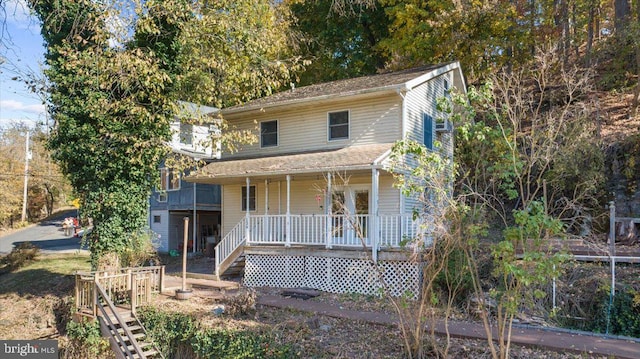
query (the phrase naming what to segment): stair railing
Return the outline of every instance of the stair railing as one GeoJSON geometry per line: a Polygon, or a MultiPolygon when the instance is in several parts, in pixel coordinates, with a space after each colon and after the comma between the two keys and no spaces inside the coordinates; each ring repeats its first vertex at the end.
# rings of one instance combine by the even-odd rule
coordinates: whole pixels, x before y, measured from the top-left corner
{"type": "Polygon", "coordinates": [[[215,269],[216,275],[219,279],[221,274],[220,267],[223,262],[228,259],[231,254],[240,246],[246,242],[246,218],[243,218],[217,245],[215,248],[215,269]]]}
{"type": "Polygon", "coordinates": [[[124,320],[117,311],[115,306],[100,283],[96,280],[94,284],[96,291],[96,301],[95,306],[98,307],[107,326],[118,347],[117,349],[120,353],[124,351],[125,356],[128,358],[134,358],[133,354],[136,353],[140,359],[146,359],[141,348],[124,320]],[[129,339],[134,353],[132,353],[127,344],[125,338],[121,335],[116,326],[116,321],[124,331],[124,336],[129,339]],[[106,307],[100,303],[101,299],[106,305],[106,307]],[[113,320],[115,317],[115,323],[113,320]]]}

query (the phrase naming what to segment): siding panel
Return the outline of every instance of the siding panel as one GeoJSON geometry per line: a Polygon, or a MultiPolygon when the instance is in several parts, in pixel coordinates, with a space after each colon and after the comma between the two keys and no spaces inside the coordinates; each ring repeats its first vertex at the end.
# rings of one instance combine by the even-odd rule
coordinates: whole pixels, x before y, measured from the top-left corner
{"type": "Polygon", "coordinates": [[[301,107],[287,110],[267,109],[263,112],[239,118],[234,115],[230,115],[225,119],[237,129],[257,131],[256,123],[269,120],[279,120],[279,145],[275,147],[261,148],[259,142],[251,145],[243,145],[241,150],[234,154],[223,154],[224,158],[230,158],[255,155],[266,156],[281,153],[286,153],[345,147],[345,146],[393,142],[401,138],[401,96],[387,96],[355,101],[338,101],[333,104],[301,107]],[[348,140],[328,141],[328,127],[327,112],[348,110],[350,114],[350,136],[348,140]]]}

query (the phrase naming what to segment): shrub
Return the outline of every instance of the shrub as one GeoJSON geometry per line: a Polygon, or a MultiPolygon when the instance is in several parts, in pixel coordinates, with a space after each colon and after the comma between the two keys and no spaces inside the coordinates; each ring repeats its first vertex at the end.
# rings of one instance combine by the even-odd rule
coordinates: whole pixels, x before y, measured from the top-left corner
{"type": "Polygon", "coordinates": [[[70,347],[76,350],[86,350],[90,356],[95,358],[107,356],[110,351],[109,341],[106,338],[102,337],[98,320],[84,320],[79,322],[72,321],[68,322],[66,329],[67,335],[72,341],[70,347]]]}
{"type": "Polygon", "coordinates": [[[202,328],[192,316],[181,313],[170,313],[162,312],[152,308],[145,308],[140,310],[138,314],[150,337],[154,339],[165,357],[176,357],[178,349],[183,353],[188,351],[185,345],[191,348],[196,357],[235,358],[291,358],[295,356],[290,347],[276,343],[270,336],[249,331],[234,330],[221,328],[202,328]]]}
{"type": "Polygon", "coordinates": [[[32,243],[28,242],[23,242],[12,250],[9,254],[4,257],[0,259],[0,274],[8,273],[24,266],[35,259],[39,251],[39,248],[35,247],[32,243]]]}

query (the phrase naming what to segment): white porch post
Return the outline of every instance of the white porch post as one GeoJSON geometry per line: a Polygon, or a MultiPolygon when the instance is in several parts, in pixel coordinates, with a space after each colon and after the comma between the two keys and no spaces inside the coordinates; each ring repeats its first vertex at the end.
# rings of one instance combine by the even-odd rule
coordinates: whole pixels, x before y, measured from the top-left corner
{"type": "Polygon", "coordinates": [[[249,245],[251,240],[250,225],[249,221],[250,219],[250,180],[248,176],[246,179],[246,199],[245,203],[246,207],[245,222],[246,244],[249,245]]]}
{"type": "Polygon", "coordinates": [[[271,237],[269,229],[270,228],[269,219],[269,184],[267,179],[264,180],[265,188],[265,197],[264,216],[263,231],[262,240],[265,241],[271,241],[271,237]]]}
{"type": "Polygon", "coordinates": [[[193,186],[193,234],[192,238],[193,242],[192,251],[194,254],[198,250],[196,241],[197,233],[197,205],[196,207],[197,201],[197,192],[196,185],[197,185],[194,181],[193,186]]]}
{"type": "Polygon", "coordinates": [[[371,215],[370,233],[371,237],[372,257],[374,262],[377,262],[378,253],[379,227],[378,207],[379,189],[379,170],[374,168],[372,171],[372,191],[371,208],[372,206],[371,215]]]}
{"type": "Polygon", "coordinates": [[[332,220],[333,222],[332,215],[332,175],[329,171],[327,174],[327,197],[325,200],[327,217],[326,226],[326,248],[331,250],[332,246],[332,220]]]}
{"type": "Polygon", "coordinates": [[[286,233],[285,246],[290,248],[291,244],[291,214],[290,210],[291,182],[291,176],[287,174],[286,178],[287,184],[287,195],[286,222],[286,233]]]}

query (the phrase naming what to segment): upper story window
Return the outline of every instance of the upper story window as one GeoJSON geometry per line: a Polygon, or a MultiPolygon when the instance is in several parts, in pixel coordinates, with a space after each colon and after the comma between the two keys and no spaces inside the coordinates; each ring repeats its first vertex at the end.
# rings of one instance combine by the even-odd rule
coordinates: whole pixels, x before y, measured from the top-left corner
{"type": "Polygon", "coordinates": [[[433,144],[434,126],[434,122],[432,117],[424,112],[423,117],[423,142],[426,148],[433,151],[433,144]]]}
{"type": "Polygon", "coordinates": [[[180,123],[180,143],[187,145],[192,145],[193,143],[193,125],[190,124],[180,123]]]}
{"type": "Polygon", "coordinates": [[[180,176],[178,172],[174,170],[166,168],[161,168],[160,171],[160,190],[165,191],[180,190],[180,176]]]}
{"type": "MultiPolygon", "coordinates": [[[[249,187],[249,211],[255,211],[256,209],[256,186],[254,185],[249,187]]],[[[241,204],[242,211],[247,211],[247,188],[246,186],[242,186],[242,206],[241,204]]]]}
{"type": "Polygon", "coordinates": [[[329,140],[349,139],[349,111],[340,111],[338,112],[332,112],[328,113],[328,126],[329,140]]]}
{"type": "Polygon", "coordinates": [[[272,121],[265,121],[260,123],[261,141],[261,147],[269,147],[278,146],[278,123],[277,119],[272,121]]]}
{"type": "Polygon", "coordinates": [[[447,97],[451,96],[450,95],[450,87],[449,80],[446,78],[443,79],[444,95],[447,97]]]}

